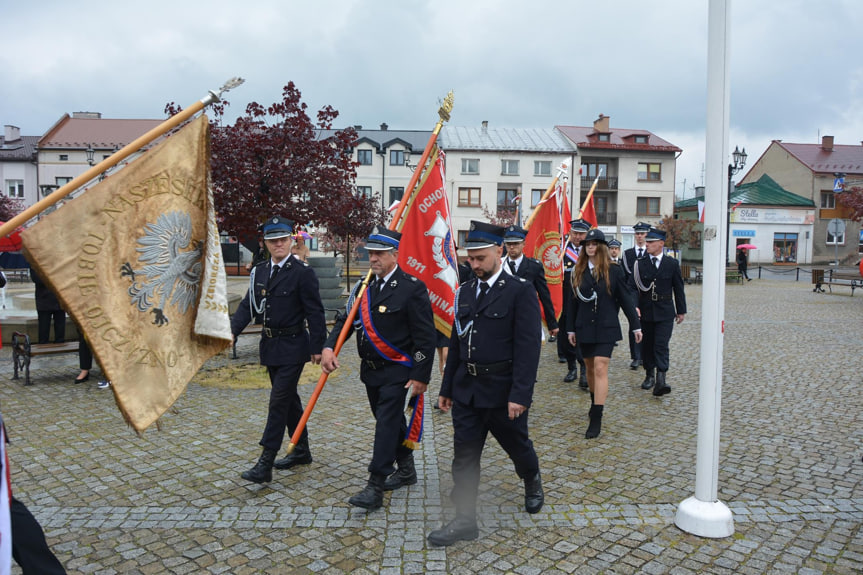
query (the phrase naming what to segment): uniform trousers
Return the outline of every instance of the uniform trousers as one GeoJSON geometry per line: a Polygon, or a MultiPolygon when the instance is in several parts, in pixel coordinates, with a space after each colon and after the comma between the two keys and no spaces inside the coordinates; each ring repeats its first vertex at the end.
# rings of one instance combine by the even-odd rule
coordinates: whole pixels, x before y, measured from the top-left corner
{"type": "Polygon", "coordinates": [[[61,343],[65,341],[65,330],[66,318],[65,311],[61,310],[56,310],[52,311],[37,311],[38,325],[38,343],[41,344],[49,343],[50,332],[52,321],[54,325],[54,343],[61,343]]]}
{"type": "Polygon", "coordinates": [[[649,370],[654,368],[664,372],[668,370],[669,366],[669,342],[672,334],[674,323],[674,319],[658,321],[647,321],[641,320],[643,338],[641,343],[643,364],[644,368],[649,370]]]}
{"type": "MultiPolygon", "coordinates": [[[[296,364],[267,367],[272,387],[269,402],[267,421],[260,444],[265,448],[278,451],[282,444],[286,429],[291,435],[296,428],[303,414],[303,406],[297,390],[299,378],[304,367],[303,363],[296,364]]],[[[307,428],[304,428],[300,441],[308,440],[307,428]]]]}
{"type": "Polygon", "coordinates": [[[65,569],[48,547],[42,528],[24,504],[13,497],[11,497],[10,515],[12,534],[12,553],[14,560],[20,565],[23,575],[43,575],[66,574],[65,569]]]}
{"type": "Polygon", "coordinates": [[[394,462],[410,455],[413,451],[402,444],[407,432],[407,424],[405,414],[405,403],[408,391],[405,387],[407,380],[378,385],[365,385],[370,408],[375,418],[375,432],[372,459],[368,467],[369,473],[384,476],[392,474],[395,470],[394,462]]]}
{"type": "Polygon", "coordinates": [[[642,344],[635,341],[635,335],[633,331],[630,331],[628,337],[629,341],[630,357],[631,360],[642,360],[641,347],[642,344]]]}
{"type": "Polygon", "coordinates": [[[79,369],[88,371],[92,369],[93,359],[92,352],[87,343],[82,333],[79,333],[79,369]]]}
{"type": "Polygon", "coordinates": [[[454,455],[452,465],[452,472],[454,483],[452,498],[459,513],[474,513],[480,481],[481,457],[489,431],[492,434],[513,462],[518,476],[523,479],[534,477],[539,470],[538,458],[528,434],[528,411],[513,420],[508,419],[508,407],[479,408],[455,400],[452,407],[452,417],[454,432],[454,455]]]}

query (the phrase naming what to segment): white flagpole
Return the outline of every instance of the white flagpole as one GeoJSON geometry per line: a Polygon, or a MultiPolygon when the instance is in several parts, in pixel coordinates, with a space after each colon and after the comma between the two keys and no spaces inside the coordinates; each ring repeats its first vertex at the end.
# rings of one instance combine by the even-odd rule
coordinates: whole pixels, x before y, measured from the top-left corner
{"type": "Polygon", "coordinates": [[[728,190],[724,180],[729,138],[729,50],[730,0],[710,0],[708,18],[708,71],[706,145],[707,184],[705,198],[704,246],[703,307],[701,337],[702,342],[700,372],[695,495],[683,501],[676,512],[675,523],[680,529],[698,536],[717,538],[730,536],[735,532],[731,510],[717,498],[720,415],[725,305],[725,288],[724,265],[727,246],[726,231],[722,219],[726,215],[728,190]]]}

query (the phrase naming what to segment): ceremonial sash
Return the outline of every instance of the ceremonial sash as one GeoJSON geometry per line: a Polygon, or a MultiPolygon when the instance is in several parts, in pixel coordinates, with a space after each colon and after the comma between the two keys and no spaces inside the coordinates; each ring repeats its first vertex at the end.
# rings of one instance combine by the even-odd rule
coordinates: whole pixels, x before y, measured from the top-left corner
{"type": "Polygon", "coordinates": [[[391,344],[382,337],[375,327],[371,315],[371,304],[370,291],[368,288],[363,297],[359,307],[362,324],[367,338],[370,344],[381,357],[387,360],[395,362],[408,367],[413,367],[413,362],[411,357],[391,344]]]}
{"type": "Polygon", "coordinates": [[[405,446],[413,450],[418,449],[422,439],[424,415],[424,393],[413,397],[409,400],[407,409],[412,411],[405,438],[402,443],[405,446]]]}
{"type": "Polygon", "coordinates": [[[567,242],[565,253],[568,258],[574,262],[578,261],[578,254],[573,245],[567,242]]]}

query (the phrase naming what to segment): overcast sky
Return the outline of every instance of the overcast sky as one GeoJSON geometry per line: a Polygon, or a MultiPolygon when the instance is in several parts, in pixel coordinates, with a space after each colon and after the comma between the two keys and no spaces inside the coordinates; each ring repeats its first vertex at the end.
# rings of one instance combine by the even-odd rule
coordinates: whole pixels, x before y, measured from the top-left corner
{"type": "MultiPolygon", "coordinates": [[[[439,101],[450,89],[456,94],[451,126],[476,126],[486,119],[492,127],[590,126],[601,112],[611,117],[611,127],[649,130],[685,150],[678,161],[677,190],[690,198],[703,177],[706,108],[707,0],[531,0],[308,0],[237,0],[120,2],[0,1],[3,43],[0,55],[0,123],[20,126],[24,135],[41,135],[66,112],[93,111],[109,118],[162,118],[166,101],[188,106],[233,75],[243,76],[247,83],[225,96],[231,103],[229,122],[252,100],[267,105],[279,99],[283,85],[295,81],[311,114],[328,104],[341,112],[337,128],[357,124],[376,129],[384,121],[393,129],[432,129],[439,101]]],[[[863,2],[852,0],[735,0],[731,6],[731,111],[730,148],[745,147],[752,165],[773,139],[814,144],[824,134],[835,136],[837,144],[861,144],[863,133],[863,2]]]]}

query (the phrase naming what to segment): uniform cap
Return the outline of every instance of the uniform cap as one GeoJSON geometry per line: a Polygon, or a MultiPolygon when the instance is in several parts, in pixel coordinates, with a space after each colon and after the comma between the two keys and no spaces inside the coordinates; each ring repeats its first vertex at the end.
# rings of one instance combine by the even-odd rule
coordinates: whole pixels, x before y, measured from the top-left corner
{"type": "Polygon", "coordinates": [[[488,223],[479,221],[471,221],[464,247],[469,250],[485,248],[493,246],[501,246],[505,232],[505,228],[488,223]]]}
{"type": "Polygon", "coordinates": [[[294,222],[280,216],[275,216],[265,221],[262,227],[263,236],[265,240],[272,240],[291,236],[293,230],[294,222]]]}
{"type": "Polygon", "coordinates": [[[370,251],[381,251],[398,250],[402,234],[396,231],[375,226],[366,241],[366,249],[370,251]]]}

